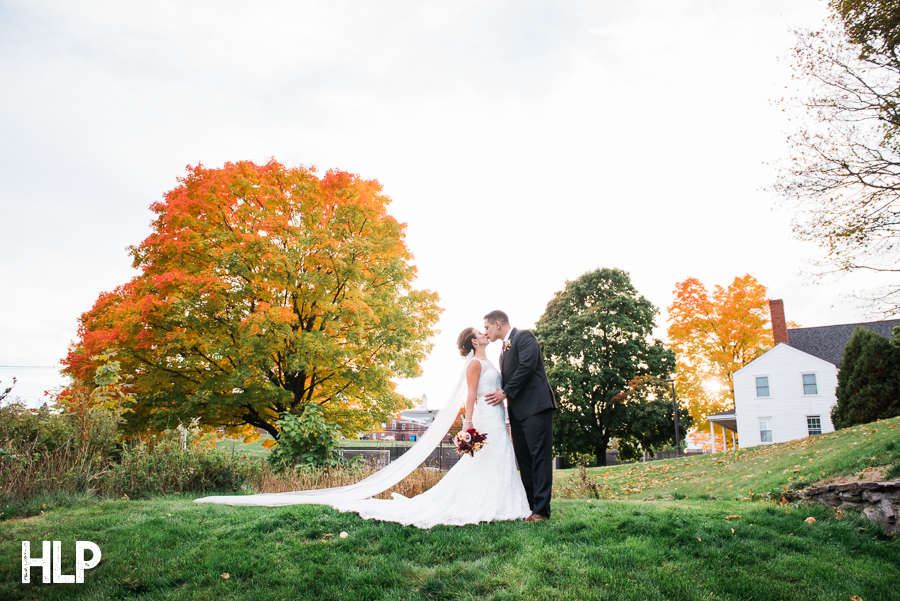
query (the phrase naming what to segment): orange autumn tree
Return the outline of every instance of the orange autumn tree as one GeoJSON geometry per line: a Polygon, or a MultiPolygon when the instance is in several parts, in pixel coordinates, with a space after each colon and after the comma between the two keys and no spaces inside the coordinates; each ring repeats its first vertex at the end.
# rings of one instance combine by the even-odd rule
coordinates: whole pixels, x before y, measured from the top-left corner
{"type": "Polygon", "coordinates": [[[158,431],[199,417],[201,427],[225,427],[228,434],[241,434],[252,441],[259,427],[278,439],[277,420],[287,415],[301,416],[313,404],[346,435],[354,435],[411,404],[394,390],[393,378],[417,376],[439,316],[436,293],[412,288],[416,271],[404,241],[404,226],[386,212],[390,201],[377,181],[334,170],[319,178],[313,168],[287,168],[273,160],[263,166],[248,162],[228,163],[221,169],[190,167],[177,186],[151,207],[156,216],[149,238],[129,249],[140,275],[112,292],[103,294],[80,320],[79,338],[64,361],[66,373],[77,381],[89,382],[102,356],[114,351],[134,396],[124,418],[131,431],[158,431]]]}
{"type": "Polygon", "coordinates": [[[676,390],[681,404],[686,407],[698,426],[702,428],[708,414],[728,410],[734,407],[732,374],[774,346],[765,286],[749,275],[737,278],[726,288],[716,285],[711,294],[699,280],[691,278],[676,284],[675,300],[668,309],[669,317],[668,340],[675,353],[678,376],[676,390]]]}

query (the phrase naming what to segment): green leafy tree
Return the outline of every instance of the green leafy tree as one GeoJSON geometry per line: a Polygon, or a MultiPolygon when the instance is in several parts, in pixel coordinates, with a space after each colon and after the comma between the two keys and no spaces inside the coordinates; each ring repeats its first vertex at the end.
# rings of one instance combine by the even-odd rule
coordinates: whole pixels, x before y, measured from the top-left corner
{"type": "Polygon", "coordinates": [[[857,327],[853,333],[844,350],[838,375],[837,402],[831,413],[833,425],[838,429],[888,418],[900,416],[900,350],[884,337],[864,327],[857,327]]]}
{"type": "Polygon", "coordinates": [[[674,370],[675,355],[658,340],[650,340],[657,309],[634,289],[627,273],[622,270],[603,268],[585,274],[572,281],[549,302],[535,329],[535,334],[542,346],[549,381],[555,392],[560,406],[554,420],[554,445],[559,452],[568,455],[593,453],[599,465],[605,465],[606,451],[612,438],[622,440],[627,454],[638,445],[648,449],[663,442],[662,433],[671,432],[669,440],[674,443],[674,428],[671,405],[666,413],[657,399],[637,393],[632,381],[643,376],[660,377],[674,370]]]}
{"type": "MultiPolygon", "coordinates": [[[[652,458],[662,448],[675,446],[672,393],[667,382],[655,376],[640,376],[630,382],[626,391],[617,396],[616,401],[627,406],[627,424],[615,437],[619,450],[618,458],[623,461],[640,460],[645,452],[652,458]]],[[[679,435],[682,439],[687,431],[695,425],[688,408],[679,405],[678,412],[679,435]]]]}

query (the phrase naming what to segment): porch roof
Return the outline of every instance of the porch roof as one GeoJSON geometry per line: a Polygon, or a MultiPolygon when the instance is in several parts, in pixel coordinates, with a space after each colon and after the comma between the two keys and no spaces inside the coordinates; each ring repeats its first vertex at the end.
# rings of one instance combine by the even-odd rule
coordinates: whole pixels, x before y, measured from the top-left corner
{"type": "Polygon", "coordinates": [[[711,422],[719,425],[724,428],[737,433],[737,426],[735,410],[733,409],[728,411],[707,415],[706,418],[711,422]]]}

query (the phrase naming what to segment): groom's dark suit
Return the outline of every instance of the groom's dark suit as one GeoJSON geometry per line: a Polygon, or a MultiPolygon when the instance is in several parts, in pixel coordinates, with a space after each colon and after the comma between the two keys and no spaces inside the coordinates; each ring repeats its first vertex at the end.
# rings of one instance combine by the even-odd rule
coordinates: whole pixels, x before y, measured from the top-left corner
{"type": "Polygon", "coordinates": [[[538,341],[532,332],[513,328],[510,332],[508,348],[502,352],[501,363],[502,389],[508,400],[510,426],[515,454],[528,501],[533,513],[546,517],[550,517],[550,501],[552,482],[552,441],[553,413],[558,406],[547,378],[538,341]]]}

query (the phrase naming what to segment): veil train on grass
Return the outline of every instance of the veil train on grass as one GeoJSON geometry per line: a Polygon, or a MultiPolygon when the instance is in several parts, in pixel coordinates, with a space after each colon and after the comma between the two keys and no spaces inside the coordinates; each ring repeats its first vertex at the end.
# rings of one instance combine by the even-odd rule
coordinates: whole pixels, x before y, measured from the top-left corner
{"type": "Polygon", "coordinates": [[[248,495],[210,496],[194,500],[195,503],[211,503],[238,506],[262,506],[275,507],[302,504],[340,505],[373,497],[393,487],[420,466],[439,444],[453,424],[464,401],[467,390],[466,369],[473,359],[474,353],[470,351],[456,383],[428,429],[405,453],[384,468],[357,483],[334,488],[248,495]]]}

